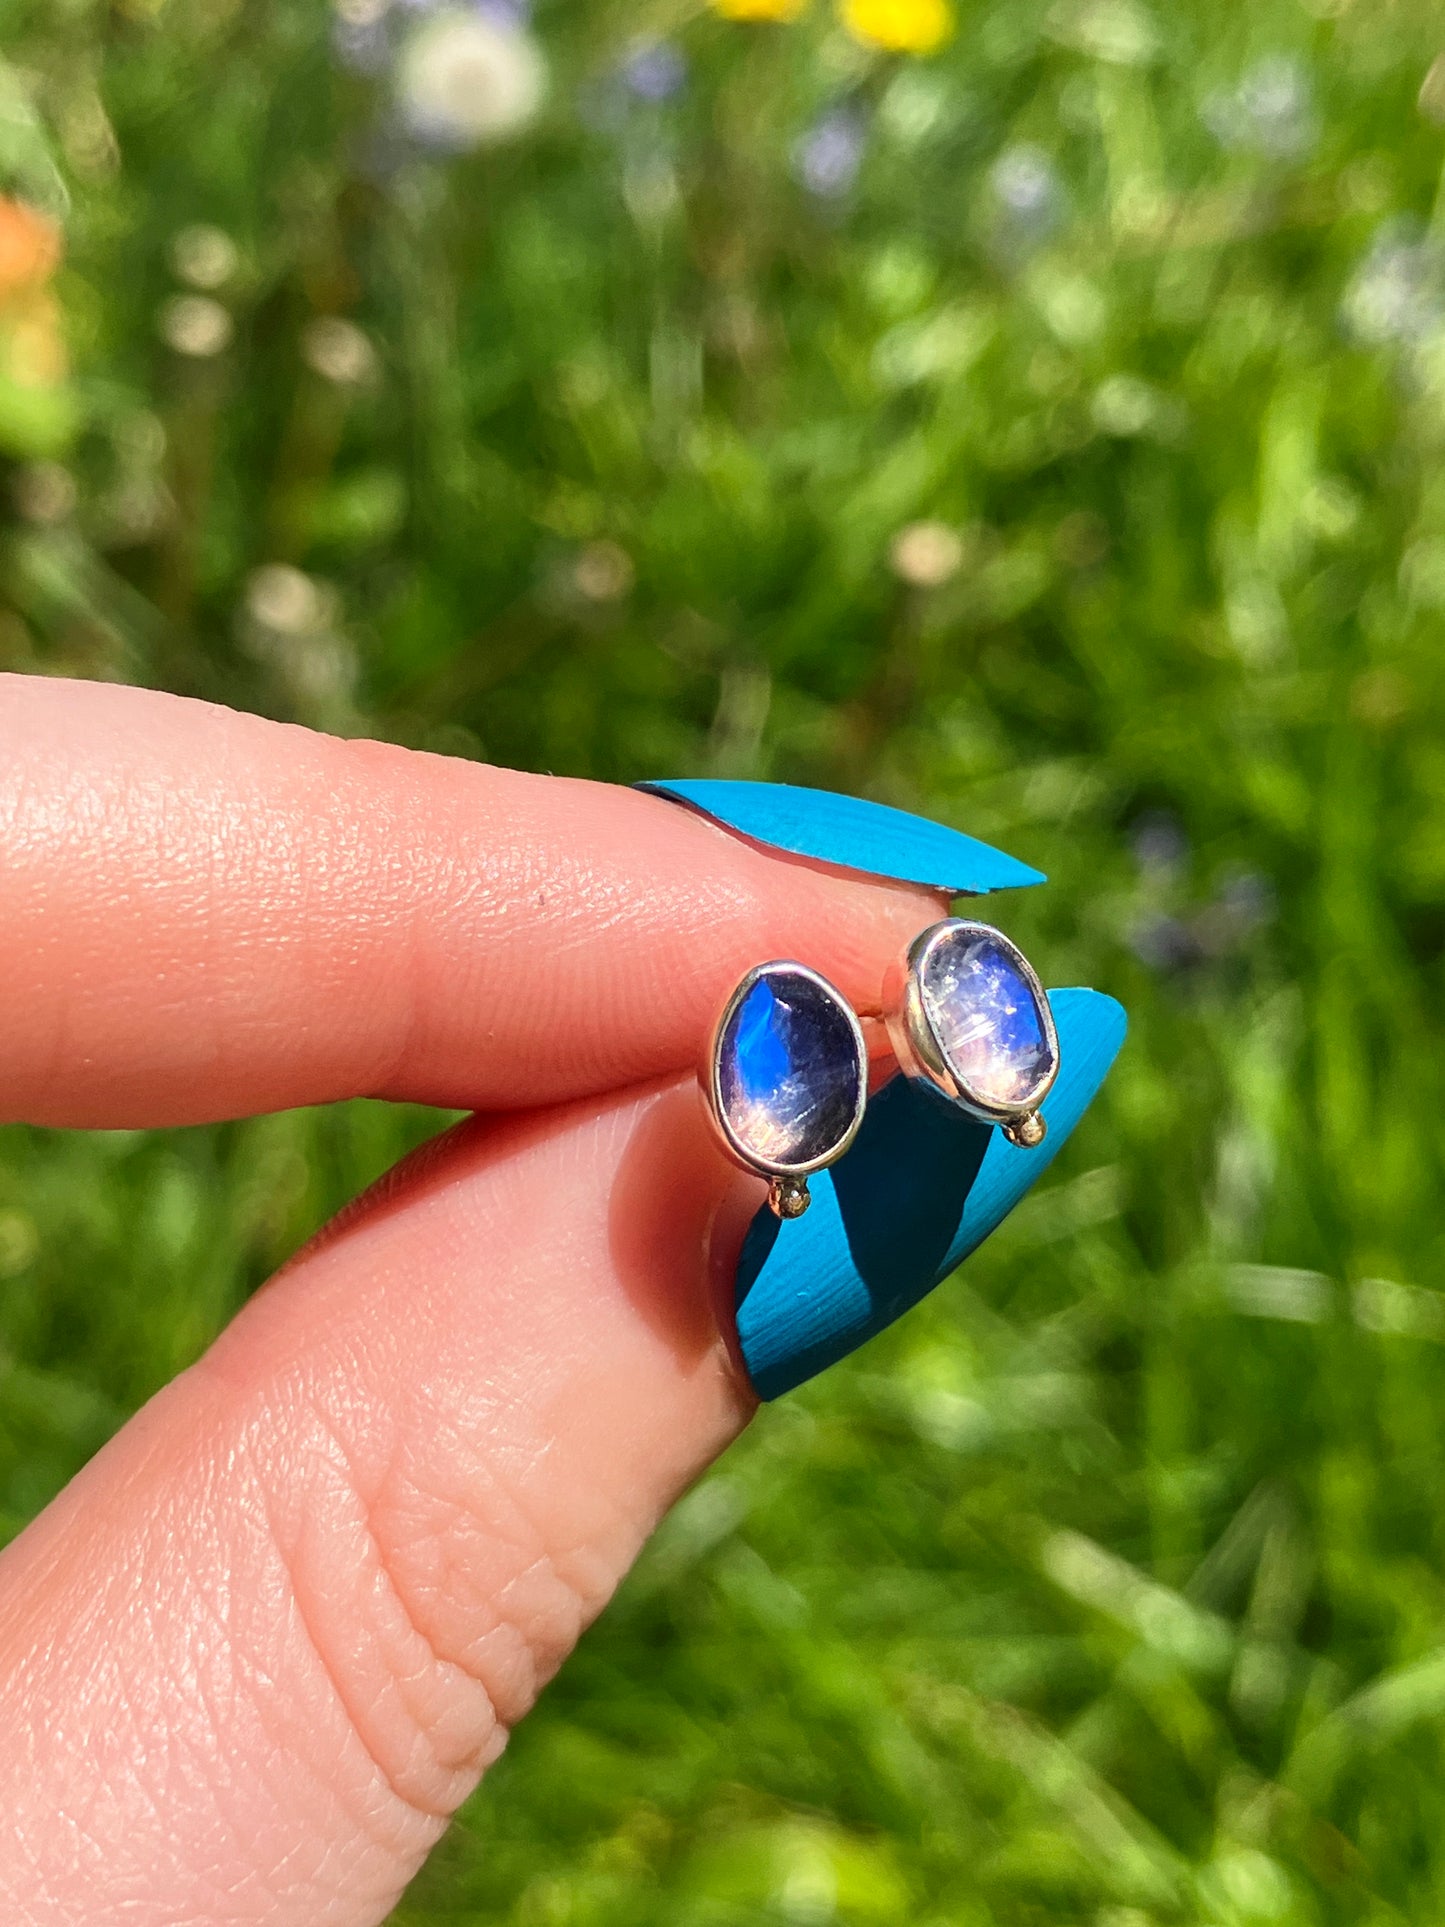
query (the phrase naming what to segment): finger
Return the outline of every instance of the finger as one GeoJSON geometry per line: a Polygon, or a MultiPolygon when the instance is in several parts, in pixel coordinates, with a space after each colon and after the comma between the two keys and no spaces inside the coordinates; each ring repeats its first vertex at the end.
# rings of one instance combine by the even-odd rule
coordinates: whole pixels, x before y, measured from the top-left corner
{"type": "Polygon", "coordinates": [[[154,1401],[0,1560],[0,1729],[21,1739],[0,1761],[0,1903],[43,1927],[124,1915],[138,1925],[224,1916],[229,1921],[357,1923],[383,1919],[444,1823],[621,1574],[662,1509],[744,1422],[750,1406],[709,1308],[724,1279],[738,1278],[744,1359],[769,1396],[880,1330],[993,1226],[1041,1173],[1095,1093],[1123,1034],[1118,1005],[1088,992],[1055,993],[1062,1058],[1045,1150],[1019,1151],[937,1103],[878,1103],[881,1127],[816,1184],[814,1211],[736,1257],[761,1186],[718,1160],[690,1084],[458,1130],[402,1169],[250,1305],[203,1363],[154,1401]]]}
{"type": "Polygon", "coordinates": [[[694,1086],[674,1084],[551,1113],[462,1126],[408,1166],[254,1299],[205,1360],[156,1397],[0,1560],[0,1918],[45,1927],[221,1921],[293,1927],[352,1927],[382,1920],[455,1809],[627,1566],[662,1510],[744,1423],[751,1406],[709,1309],[708,1228],[725,1263],[762,1188],[718,1158],[694,1086]]]}
{"type": "MultiPolygon", "coordinates": [[[[856,1003],[875,1006],[884,969],[899,947],[939,912],[936,894],[790,860],[722,830],[694,809],[624,788],[540,777],[321,735],[193,702],[122,687],[0,676],[0,1116],[76,1126],[177,1124],[368,1093],[463,1107],[525,1106],[626,1085],[690,1065],[715,1011],[746,968],[772,957],[794,957],[823,971],[856,1003]]],[[[964,836],[872,804],[756,785],[718,785],[748,830],[833,862],[856,847],[859,866],[970,890],[1037,875],[964,836]]]]}
{"type": "Polygon", "coordinates": [[[545,1114],[461,1127],[403,1168],[252,1302],[204,1362],[151,1402],[0,1561],[0,1811],[0,1917],[53,1927],[121,1917],[139,1927],[202,1919],[343,1927],[382,1919],[462,1798],[615,1583],[664,1507],[746,1420],[751,1405],[709,1308],[737,1288],[742,1355],[760,1391],[772,1396],[883,1328],[992,1228],[1038,1177],[1097,1091],[1123,1033],[1114,1001],[1078,990],[1055,994],[1061,1053],[1045,1149],[1018,1151],[935,1101],[896,1104],[901,1078],[878,1101],[882,1126],[815,1184],[814,1209],[765,1240],[742,1232],[762,1186],[718,1160],[693,1086],[676,1084],[545,1114]]]}

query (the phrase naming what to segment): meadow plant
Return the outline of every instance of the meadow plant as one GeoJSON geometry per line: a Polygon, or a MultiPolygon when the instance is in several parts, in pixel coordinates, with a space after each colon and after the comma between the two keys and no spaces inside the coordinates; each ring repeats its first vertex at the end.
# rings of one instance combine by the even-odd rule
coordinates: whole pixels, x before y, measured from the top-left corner
{"type": "MultiPolygon", "coordinates": [[[[761,1421],[683,1505],[438,1854],[398,1919],[598,1927],[906,1921],[925,1927],[1422,1924],[1445,1917],[1445,1247],[1441,1005],[1445,998],[1445,271],[1445,27],[1425,0],[1143,4],[1135,0],[732,0],[690,9],[352,0],[0,0],[0,667],[148,683],[345,733],[613,781],[682,774],[774,778],[857,791],[944,817],[1050,873],[996,914],[1055,984],[1093,983],[1130,1007],[1132,1039],[1103,1098],[1038,1194],[921,1310],[761,1421]]],[[[0,1524],[11,1533],[330,1211],[441,1120],[365,1103],[184,1133],[0,1137],[0,1524]]]]}

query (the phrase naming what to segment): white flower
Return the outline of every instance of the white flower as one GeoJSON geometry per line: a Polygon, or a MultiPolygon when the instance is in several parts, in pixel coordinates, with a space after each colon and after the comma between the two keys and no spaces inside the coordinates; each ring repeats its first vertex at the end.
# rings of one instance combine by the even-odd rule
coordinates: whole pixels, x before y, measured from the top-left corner
{"type": "Polygon", "coordinates": [[[1316,124],[1309,73],[1294,57],[1279,55],[1260,60],[1244,74],[1234,88],[1213,91],[1203,103],[1202,117],[1221,144],[1228,148],[1251,149],[1273,159],[1286,160],[1304,155],[1315,142],[1316,124]]]}
{"type": "Polygon", "coordinates": [[[573,580],[578,591],[589,601],[604,602],[618,600],[629,592],[635,578],[634,564],[628,553],[613,541],[599,540],[587,545],[576,558],[573,571],[573,580]]]}
{"type": "Polygon", "coordinates": [[[952,528],[937,520],[923,520],[909,524],[896,533],[890,547],[890,559],[893,570],[906,583],[919,588],[937,588],[952,579],[962,565],[964,550],[960,535],[952,528]]]}
{"type": "Polygon", "coordinates": [[[1380,232],[1349,283],[1342,305],[1345,322],[1357,339],[1370,345],[1394,341],[1417,346],[1432,338],[1445,318],[1445,263],[1434,243],[1399,224],[1391,224],[1380,232]]]}
{"type": "Polygon", "coordinates": [[[302,352],[307,364],[324,379],[341,386],[358,386],[366,383],[374,376],[377,364],[376,352],[367,335],[353,323],[343,317],[328,315],[315,317],[302,332],[302,352]]]}
{"type": "Polygon", "coordinates": [[[230,343],[234,330],[230,314],[220,303],[206,295],[181,295],[170,299],[162,308],[159,320],[161,335],[176,353],[195,358],[209,358],[221,353],[230,343]]]}
{"type": "Polygon", "coordinates": [[[296,567],[282,563],[269,563],[254,570],[247,582],[245,599],[247,613],[264,630],[281,635],[307,635],[324,629],[332,612],[330,599],[322,585],[296,567]]]}
{"type": "Polygon", "coordinates": [[[469,148],[505,139],[525,127],[537,113],[546,89],[546,67],[536,43],[527,32],[475,12],[443,11],[420,22],[401,49],[397,72],[398,97],[404,121],[416,137],[448,147],[469,148]]]}
{"type": "Polygon", "coordinates": [[[239,252],[235,243],[223,230],[211,225],[199,224],[184,228],[173,239],[171,250],[172,266],[177,276],[194,288],[213,293],[231,280],[239,264],[239,252]]]}

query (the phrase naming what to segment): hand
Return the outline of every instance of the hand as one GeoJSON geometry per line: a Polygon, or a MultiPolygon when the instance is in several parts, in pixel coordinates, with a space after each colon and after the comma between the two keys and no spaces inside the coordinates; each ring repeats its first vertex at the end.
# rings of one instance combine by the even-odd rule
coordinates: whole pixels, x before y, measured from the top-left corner
{"type": "Polygon", "coordinates": [[[754,1405],[714,1315],[764,1187],[714,1151],[692,1079],[698,1044],[732,982],[759,959],[800,954],[866,1005],[891,955],[941,908],[937,895],[770,855],[658,797],[344,742],[143,691],[0,677],[0,1113],[58,1127],[170,1126],[367,1094],[491,1111],[444,1135],[352,1207],[250,1303],[204,1359],[153,1399],[0,1559],[0,1919],[57,1927],[212,1922],[337,1927],[380,1921],[671,1501],[746,1422],[754,1405]]]}

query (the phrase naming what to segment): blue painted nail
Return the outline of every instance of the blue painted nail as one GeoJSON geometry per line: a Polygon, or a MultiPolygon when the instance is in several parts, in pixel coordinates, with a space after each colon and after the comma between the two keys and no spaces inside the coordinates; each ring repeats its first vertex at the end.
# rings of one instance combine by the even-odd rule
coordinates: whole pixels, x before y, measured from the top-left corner
{"type": "Polygon", "coordinates": [[[961,894],[979,894],[1045,882],[1042,873],[972,837],[916,815],[870,801],[831,792],[763,782],[707,780],[641,782],[640,789],[680,802],[765,845],[857,871],[961,894]]]}
{"type": "Polygon", "coordinates": [[[1049,1134],[1036,1150],[1016,1149],[999,1130],[970,1117],[931,1090],[898,1076],[872,1099],[857,1141],[838,1165],[811,1178],[812,1206],[804,1217],[783,1224],[765,1207],[748,1231],[737,1273],[737,1329],[743,1360],[759,1397],[775,1399],[857,1348],[927,1294],[996,1228],[1037,1180],[1071,1133],[1103,1081],[1125,1037],[1126,1015],[1115,999],[1083,988],[1049,993],[1060,1037],[1060,1075],[1042,1107],[1049,1134]]]}

